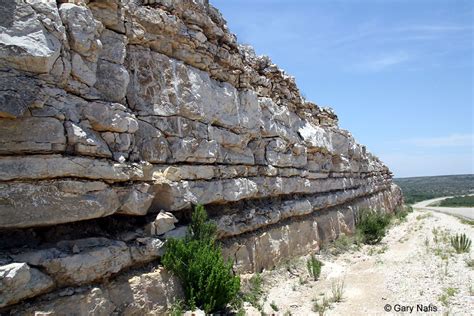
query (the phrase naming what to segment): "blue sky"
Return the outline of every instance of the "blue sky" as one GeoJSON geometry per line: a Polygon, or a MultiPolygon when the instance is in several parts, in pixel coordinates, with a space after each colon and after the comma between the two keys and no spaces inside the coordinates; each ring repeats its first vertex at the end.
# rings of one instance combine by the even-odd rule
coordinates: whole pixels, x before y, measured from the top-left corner
{"type": "Polygon", "coordinates": [[[232,32],[236,34],[240,43],[252,45],[258,54],[269,55],[274,62],[295,77],[304,96],[320,105],[333,107],[340,118],[340,126],[352,132],[356,139],[384,161],[398,177],[474,173],[473,103],[474,1],[401,0],[212,0],[210,2],[222,12],[232,32]]]}

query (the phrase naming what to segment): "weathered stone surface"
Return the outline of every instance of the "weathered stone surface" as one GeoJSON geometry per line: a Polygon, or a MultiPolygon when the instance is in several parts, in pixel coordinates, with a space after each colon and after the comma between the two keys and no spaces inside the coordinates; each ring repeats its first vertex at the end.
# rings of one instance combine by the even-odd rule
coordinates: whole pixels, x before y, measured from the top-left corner
{"type": "Polygon", "coordinates": [[[20,179],[44,179],[64,177],[74,177],[109,181],[113,182],[135,180],[140,179],[144,177],[142,166],[138,165],[123,164],[110,162],[111,161],[79,157],[67,157],[59,155],[32,155],[28,156],[20,157],[15,156],[9,157],[0,157],[0,181],[6,181],[20,179]]]}
{"type": "Polygon", "coordinates": [[[150,124],[146,122],[138,120],[139,128],[135,135],[137,142],[137,148],[140,158],[152,163],[162,163],[166,162],[171,155],[171,153],[168,142],[161,131],[154,127],[150,124]]]}
{"type": "Polygon", "coordinates": [[[322,149],[328,152],[332,152],[333,150],[330,137],[325,129],[314,125],[306,121],[305,125],[299,128],[298,131],[299,134],[308,146],[322,149]]]}
{"type": "MultiPolygon", "coordinates": [[[[2,20],[0,23],[0,63],[7,64],[11,67],[28,72],[41,73],[48,73],[59,56],[61,47],[61,42],[43,26],[39,16],[30,3],[24,1],[16,0],[14,1],[8,1],[1,6],[0,13],[2,20]]],[[[57,9],[52,7],[51,12],[57,16],[57,9]]]]}
{"type": "Polygon", "coordinates": [[[157,259],[161,257],[164,253],[164,242],[157,238],[146,237],[144,238],[137,238],[136,244],[130,247],[130,251],[133,263],[134,264],[140,264],[149,262],[157,259]]]}
{"type": "Polygon", "coordinates": [[[73,310],[78,315],[89,315],[108,316],[112,314],[116,307],[110,300],[108,296],[108,292],[98,287],[94,287],[91,289],[84,292],[86,293],[78,293],[71,296],[61,297],[49,302],[47,301],[32,307],[14,310],[16,314],[25,316],[48,315],[70,315],[73,310]]]}
{"type": "Polygon", "coordinates": [[[48,291],[53,288],[53,281],[49,277],[38,270],[30,267],[25,263],[13,263],[4,266],[0,266],[0,308],[16,303],[27,298],[35,296],[48,291]]]}
{"type": "Polygon", "coordinates": [[[168,272],[161,268],[159,268],[152,272],[127,278],[129,279],[122,278],[108,286],[108,291],[112,302],[122,310],[124,315],[157,314],[163,314],[172,304],[176,299],[184,297],[183,291],[178,280],[168,272]]]}
{"type": "Polygon", "coordinates": [[[117,212],[117,213],[131,215],[146,215],[151,205],[155,195],[149,193],[150,189],[150,185],[145,183],[141,183],[133,186],[129,188],[123,188],[117,189],[118,195],[121,202],[121,205],[117,212]]]}
{"type": "Polygon", "coordinates": [[[70,222],[106,216],[112,214],[118,209],[119,205],[117,194],[105,184],[101,182],[86,182],[62,180],[61,181],[34,183],[14,183],[4,184],[0,183],[0,228],[15,228],[50,225],[70,222]]]}
{"type": "Polygon", "coordinates": [[[284,177],[257,177],[225,179],[210,181],[182,181],[178,182],[164,181],[155,185],[153,189],[160,198],[154,201],[154,207],[160,208],[173,211],[187,208],[192,204],[198,204],[223,203],[252,198],[270,197],[275,196],[293,194],[297,193],[302,194],[312,194],[328,192],[339,190],[346,190],[356,188],[364,184],[370,187],[371,183],[375,184],[383,180],[376,177],[370,179],[350,178],[309,179],[298,177],[282,178],[284,177]]]}
{"type": "Polygon", "coordinates": [[[264,269],[269,269],[276,266],[285,258],[306,254],[319,248],[318,222],[310,220],[285,224],[278,227],[272,228],[264,232],[258,233],[238,241],[228,240],[223,250],[224,256],[233,260],[235,268],[241,273],[248,272],[260,272],[264,269]]]}
{"type": "Polygon", "coordinates": [[[182,181],[177,183],[173,182],[166,182],[155,185],[154,189],[156,193],[161,198],[157,201],[155,200],[153,206],[159,208],[170,211],[178,210],[189,207],[192,204],[207,204],[211,203],[236,201],[247,198],[258,197],[258,191],[257,184],[251,179],[240,178],[242,179],[227,179],[220,181],[182,181]]]}
{"type": "MultiPolygon", "coordinates": [[[[253,107],[240,107],[239,93],[234,87],[227,83],[222,83],[212,80],[207,73],[187,66],[167,56],[133,46],[131,46],[127,56],[127,63],[130,73],[130,83],[127,95],[131,106],[142,115],[158,115],[165,116],[178,115],[208,123],[214,122],[226,127],[237,129],[251,129],[257,127],[260,113],[256,97],[253,107]],[[158,82],[161,84],[150,86],[152,82],[158,82]],[[253,109],[251,112],[244,112],[253,109]]],[[[249,102],[248,98],[244,101],[249,102]]]]}
{"type": "Polygon", "coordinates": [[[101,48],[101,44],[98,38],[99,32],[102,26],[101,23],[95,20],[90,10],[85,6],[81,6],[71,3],[65,3],[60,6],[59,11],[62,20],[65,25],[70,45],[72,49],[83,56],[88,57],[90,61],[96,61],[97,59],[98,52],[101,48]]]}
{"type": "Polygon", "coordinates": [[[176,218],[172,213],[161,211],[157,216],[154,221],[148,224],[146,229],[149,234],[153,236],[156,235],[160,235],[164,234],[169,231],[173,230],[176,227],[173,225],[179,221],[176,218]]]}
{"type": "Polygon", "coordinates": [[[138,129],[138,122],[134,115],[129,113],[125,112],[126,109],[123,105],[115,103],[110,104],[106,103],[93,102],[84,107],[83,112],[84,117],[88,119],[92,128],[96,131],[100,131],[102,132],[107,131],[125,133],[135,133],[138,129]]]}
{"type": "Polygon", "coordinates": [[[127,38],[123,35],[106,29],[102,32],[100,40],[103,48],[100,55],[100,58],[111,62],[119,64],[123,64],[125,59],[126,53],[127,38]]]}
{"type": "Polygon", "coordinates": [[[122,7],[122,0],[113,0],[111,1],[99,1],[93,2],[88,5],[92,12],[95,18],[103,23],[103,25],[110,29],[120,33],[125,33],[124,17],[123,16],[124,11],[122,7]]]}
{"type": "Polygon", "coordinates": [[[90,239],[76,240],[57,244],[62,250],[53,249],[21,254],[15,257],[15,260],[23,261],[41,267],[60,285],[71,285],[75,286],[88,283],[100,279],[105,278],[117,272],[130,265],[132,261],[129,249],[124,242],[110,240],[103,238],[88,238],[90,239]],[[71,254],[74,248],[78,254],[71,254]]]}
{"type": "Polygon", "coordinates": [[[93,130],[89,123],[86,121],[84,121],[79,124],[77,124],[70,122],[66,122],[65,126],[67,134],[68,144],[72,149],[72,150],[78,154],[90,156],[105,157],[109,158],[113,156],[106,142],[102,138],[99,133],[93,130]]]}
{"type": "Polygon", "coordinates": [[[0,154],[36,153],[46,153],[63,152],[66,147],[66,140],[64,128],[62,122],[54,118],[46,118],[27,117],[19,119],[0,119],[0,154]]]}
{"type": "Polygon", "coordinates": [[[94,86],[97,80],[96,72],[97,70],[97,65],[94,63],[83,59],[80,54],[76,53],[72,53],[72,60],[71,64],[72,68],[72,74],[75,78],[83,83],[87,84],[89,86],[94,86]]]}
{"type": "Polygon", "coordinates": [[[0,117],[12,118],[16,118],[24,114],[29,107],[35,105],[35,103],[41,103],[45,100],[41,100],[41,90],[37,81],[29,77],[0,72],[0,117]]]}
{"type": "Polygon", "coordinates": [[[306,147],[298,144],[291,146],[287,143],[281,139],[277,139],[269,142],[266,148],[266,159],[269,164],[274,166],[285,167],[304,167],[307,163],[306,147]]]}
{"type": "Polygon", "coordinates": [[[128,85],[130,80],[129,74],[127,70],[124,66],[113,63],[103,59],[98,61],[97,76],[97,81],[95,85],[98,91],[100,91],[106,100],[118,102],[122,101],[126,94],[128,85]]]}
{"type": "Polygon", "coordinates": [[[168,140],[170,144],[170,150],[172,154],[171,160],[174,162],[184,162],[207,163],[212,163],[216,162],[218,155],[219,151],[219,147],[216,141],[212,140],[201,140],[193,138],[183,138],[170,137],[168,140]]]}
{"type": "Polygon", "coordinates": [[[92,315],[107,316],[115,313],[119,313],[125,315],[160,315],[165,313],[171,306],[175,300],[185,297],[183,291],[177,278],[173,276],[162,268],[159,268],[154,271],[145,273],[138,275],[127,275],[120,277],[106,285],[89,289],[85,289],[81,292],[65,297],[61,297],[49,302],[42,302],[32,307],[26,307],[15,309],[15,313],[19,315],[37,315],[52,313],[59,315],[70,315],[72,311],[76,311],[80,315],[92,315]]]}

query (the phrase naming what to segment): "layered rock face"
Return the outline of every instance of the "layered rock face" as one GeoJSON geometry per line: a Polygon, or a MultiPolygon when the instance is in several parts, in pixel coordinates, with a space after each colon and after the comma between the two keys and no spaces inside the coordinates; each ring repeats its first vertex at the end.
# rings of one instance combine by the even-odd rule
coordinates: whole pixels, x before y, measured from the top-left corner
{"type": "Polygon", "coordinates": [[[193,204],[204,204],[217,224],[225,255],[235,261],[236,272],[251,272],[273,267],[286,258],[317,250],[321,243],[353,231],[355,214],[362,207],[392,212],[402,201],[401,191],[392,183],[390,170],[353,139],[349,132],[339,128],[333,111],[304,100],[293,79],[264,56],[256,56],[251,48],[239,45],[218,11],[204,1],[180,0],[133,1],[129,0],[85,1],[16,0],[6,2],[0,10],[0,308],[16,314],[33,314],[40,311],[68,315],[68,306],[76,306],[78,313],[100,315],[161,313],[180,291],[177,281],[160,269],[156,270],[166,237],[182,237],[193,204]]]}

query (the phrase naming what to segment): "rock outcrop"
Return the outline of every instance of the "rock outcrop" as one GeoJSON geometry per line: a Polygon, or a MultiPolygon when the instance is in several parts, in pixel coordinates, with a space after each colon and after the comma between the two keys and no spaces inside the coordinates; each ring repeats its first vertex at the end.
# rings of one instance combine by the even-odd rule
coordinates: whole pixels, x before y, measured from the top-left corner
{"type": "Polygon", "coordinates": [[[192,205],[204,204],[217,224],[225,255],[235,261],[235,271],[250,272],[271,268],[286,258],[317,250],[322,243],[354,230],[354,217],[362,207],[392,212],[402,201],[401,190],[392,183],[389,169],[346,131],[338,127],[338,118],[332,110],[307,101],[302,97],[293,78],[280,69],[267,56],[256,56],[251,47],[239,45],[217,9],[200,0],[107,0],[13,0],[5,2],[0,12],[0,309],[15,314],[68,314],[72,305],[79,315],[93,315],[162,313],[181,291],[176,281],[158,266],[165,238],[183,236],[192,205]]]}

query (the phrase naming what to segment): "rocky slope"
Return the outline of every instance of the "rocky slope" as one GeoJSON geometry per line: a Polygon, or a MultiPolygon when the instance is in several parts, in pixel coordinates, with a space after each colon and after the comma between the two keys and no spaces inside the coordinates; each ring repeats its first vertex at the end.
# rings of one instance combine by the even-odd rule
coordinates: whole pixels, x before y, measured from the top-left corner
{"type": "Polygon", "coordinates": [[[192,205],[203,203],[218,225],[226,256],[235,260],[236,271],[249,272],[270,268],[286,258],[316,250],[320,244],[354,228],[354,214],[361,208],[383,209],[390,212],[402,202],[401,191],[392,183],[389,169],[354,139],[349,132],[339,128],[333,111],[304,100],[293,79],[264,56],[256,56],[250,47],[240,46],[219,12],[205,1],[179,0],[134,1],[126,0],[88,1],[15,0],[6,2],[0,9],[0,304],[5,313],[32,314],[36,311],[51,311],[66,315],[73,305],[80,314],[126,314],[161,313],[180,291],[179,284],[158,267],[165,238],[183,235],[192,205]]]}

